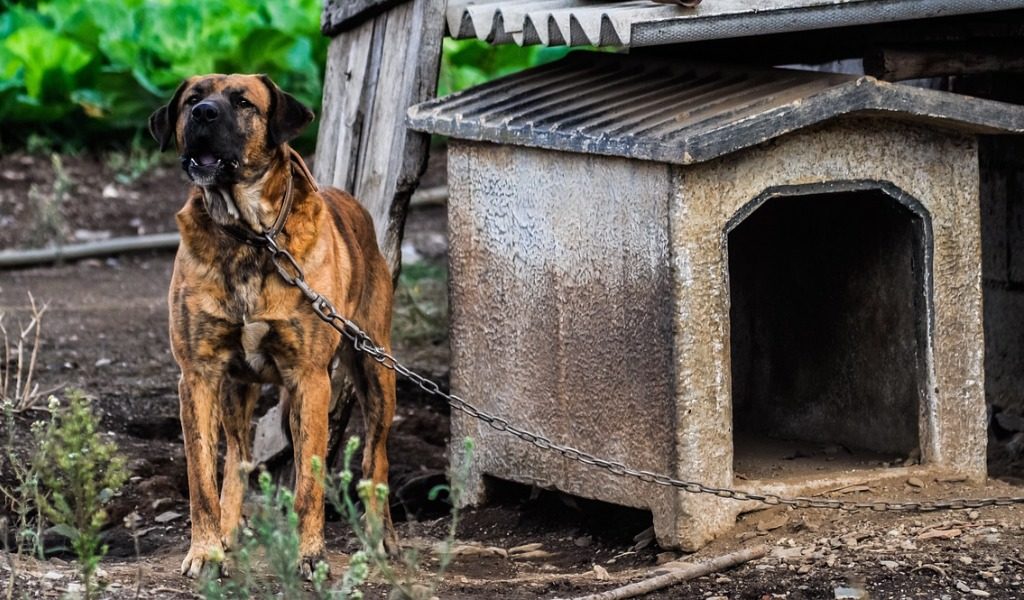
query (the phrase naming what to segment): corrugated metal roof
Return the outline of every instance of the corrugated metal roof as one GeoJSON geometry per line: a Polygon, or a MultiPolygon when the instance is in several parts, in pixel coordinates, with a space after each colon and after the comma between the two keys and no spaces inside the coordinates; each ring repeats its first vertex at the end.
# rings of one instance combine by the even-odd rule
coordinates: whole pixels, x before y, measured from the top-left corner
{"type": "Polygon", "coordinates": [[[838,116],[856,113],[878,114],[906,120],[931,122],[966,131],[984,133],[1024,133],[1024,107],[884,82],[868,77],[791,70],[666,63],[607,53],[575,52],[559,62],[528,70],[466,91],[411,107],[408,124],[416,130],[466,139],[588,153],[612,155],[683,164],[702,162],[838,116]]]}
{"type": "Polygon", "coordinates": [[[612,1],[604,0],[448,0],[447,11],[448,33],[455,38],[477,38],[493,43],[638,47],[886,22],[997,11],[1021,8],[1021,0],[709,0],[694,8],[661,4],[647,0],[612,1]]]}

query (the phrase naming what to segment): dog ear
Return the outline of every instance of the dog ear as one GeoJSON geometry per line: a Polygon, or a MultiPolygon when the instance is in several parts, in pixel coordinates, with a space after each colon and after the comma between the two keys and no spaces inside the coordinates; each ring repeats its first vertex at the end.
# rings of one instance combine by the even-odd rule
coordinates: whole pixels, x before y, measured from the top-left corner
{"type": "Polygon", "coordinates": [[[170,146],[175,133],[179,107],[181,96],[190,83],[190,79],[186,79],[178,87],[168,104],[160,107],[149,116],[149,132],[159,144],[160,151],[164,151],[170,146]]]}
{"type": "Polygon", "coordinates": [[[260,79],[266,86],[270,94],[270,100],[268,118],[268,129],[267,142],[269,146],[277,146],[290,141],[299,135],[304,128],[313,120],[315,113],[291,95],[283,91],[266,75],[260,75],[260,79]]]}

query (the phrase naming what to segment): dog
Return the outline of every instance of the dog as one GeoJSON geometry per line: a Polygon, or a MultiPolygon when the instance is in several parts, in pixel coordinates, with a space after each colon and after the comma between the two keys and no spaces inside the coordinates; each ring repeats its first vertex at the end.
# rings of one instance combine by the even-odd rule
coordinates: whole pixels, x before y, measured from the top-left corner
{"type": "MultiPolygon", "coordinates": [[[[346,369],[364,413],[366,437],[361,468],[375,484],[387,484],[388,467],[386,444],[395,409],[395,373],[345,343],[340,333],[318,318],[303,293],[279,275],[261,238],[269,232],[305,272],[306,283],[362,328],[376,343],[389,351],[393,289],[390,271],[378,248],[372,218],[352,196],[336,188],[319,189],[304,162],[288,144],[314,119],[312,111],[264,75],[213,75],[191,77],[180,84],[169,103],[152,113],[148,127],[163,151],[175,144],[193,187],[176,219],[181,235],[168,295],[171,350],[181,370],[179,383],[180,411],[188,473],[192,541],[181,567],[182,574],[196,578],[208,562],[229,547],[241,522],[245,483],[239,469],[250,459],[250,427],[262,383],[278,384],[287,409],[295,462],[295,508],[299,521],[301,570],[308,578],[323,555],[324,490],[312,464],[315,456],[323,460],[328,449],[328,419],[334,368],[346,369]],[[226,440],[223,482],[218,497],[217,453],[220,428],[226,440]]],[[[398,546],[387,504],[371,499],[367,511],[376,511],[384,525],[386,549],[393,552],[398,546]]]]}

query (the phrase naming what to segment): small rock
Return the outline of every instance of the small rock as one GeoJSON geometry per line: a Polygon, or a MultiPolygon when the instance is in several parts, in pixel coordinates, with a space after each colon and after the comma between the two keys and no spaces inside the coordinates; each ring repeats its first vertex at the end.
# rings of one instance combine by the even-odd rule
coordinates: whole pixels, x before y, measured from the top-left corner
{"type": "Polygon", "coordinates": [[[656,555],[656,565],[663,565],[670,562],[674,561],[678,558],[675,552],[663,552],[656,555]]]}
{"type": "Polygon", "coordinates": [[[957,528],[947,529],[948,530],[940,529],[935,529],[927,531],[917,535],[916,539],[920,540],[935,539],[954,539],[962,534],[962,530],[957,528]]]}
{"type": "Polygon", "coordinates": [[[893,570],[897,569],[899,567],[899,563],[896,561],[887,560],[883,560],[879,563],[884,567],[893,570]]]}
{"type": "Polygon", "coordinates": [[[545,550],[539,549],[526,552],[523,552],[512,555],[513,558],[523,560],[540,560],[550,558],[556,555],[545,550]]]}
{"type": "Polygon", "coordinates": [[[56,571],[49,571],[44,574],[44,579],[54,581],[63,579],[64,577],[62,574],[56,571]]]}
{"type": "Polygon", "coordinates": [[[807,574],[811,571],[812,567],[809,565],[801,565],[798,570],[797,573],[802,575],[807,574]]]}
{"type": "Polygon", "coordinates": [[[588,547],[592,544],[592,540],[591,536],[580,536],[582,537],[574,538],[573,542],[575,546],[583,548],[588,547]]]}
{"type": "Polygon", "coordinates": [[[841,586],[834,588],[834,598],[837,600],[867,600],[868,598],[867,592],[863,589],[854,587],[841,586]]]}
{"type": "Polygon", "coordinates": [[[102,193],[102,197],[109,199],[114,198],[118,198],[120,195],[115,185],[110,183],[103,188],[102,193]]]}
{"type": "Polygon", "coordinates": [[[986,591],[978,589],[971,589],[970,594],[977,597],[990,597],[990,593],[986,591]]]}
{"type": "Polygon", "coordinates": [[[530,543],[522,545],[513,547],[508,549],[509,555],[515,555],[533,551],[541,549],[544,545],[541,543],[530,543]]]}
{"type": "MultiPolygon", "coordinates": [[[[497,556],[503,558],[507,558],[508,554],[506,550],[496,547],[486,547],[478,545],[469,544],[455,545],[447,551],[453,557],[467,557],[471,556],[480,557],[497,556]]],[[[445,548],[435,546],[435,553],[442,554],[445,548]]]]}
{"type": "Polygon", "coordinates": [[[911,477],[907,479],[907,484],[913,487],[918,488],[924,488],[924,484],[922,480],[916,477],[911,477]]]}
{"type": "Polygon", "coordinates": [[[979,511],[975,510],[972,510],[968,512],[968,518],[972,520],[976,520],[978,519],[980,515],[979,511]]]}
{"type": "Polygon", "coordinates": [[[964,555],[958,557],[958,559],[961,563],[966,565],[970,565],[973,563],[973,559],[970,556],[964,555]]]}
{"type": "Polygon", "coordinates": [[[968,593],[972,590],[967,584],[962,581],[957,580],[955,585],[958,590],[962,592],[968,593]]]}
{"type": "Polygon", "coordinates": [[[154,517],[154,521],[161,524],[164,524],[179,518],[183,515],[182,514],[174,511],[166,511],[154,517]]]}
{"type": "Polygon", "coordinates": [[[798,560],[802,555],[805,549],[802,547],[797,546],[792,548],[776,548],[772,549],[771,554],[772,557],[785,561],[791,561],[798,560]]]}
{"type": "Polygon", "coordinates": [[[595,564],[593,567],[593,571],[596,579],[600,581],[609,580],[609,574],[607,570],[603,567],[595,564]]]}
{"type": "Polygon", "coordinates": [[[779,528],[787,524],[789,520],[787,515],[784,512],[776,515],[767,517],[759,521],[756,526],[758,531],[763,532],[771,531],[779,528]]]}
{"type": "Polygon", "coordinates": [[[169,504],[173,504],[174,500],[169,497],[161,497],[151,503],[151,509],[155,511],[160,509],[160,508],[169,504]]]}
{"type": "Polygon", "coordinates": [[[93,365],[98,368],[107,366],[113,363],[112,359],[108,358],[99,358],[93,365]]]}

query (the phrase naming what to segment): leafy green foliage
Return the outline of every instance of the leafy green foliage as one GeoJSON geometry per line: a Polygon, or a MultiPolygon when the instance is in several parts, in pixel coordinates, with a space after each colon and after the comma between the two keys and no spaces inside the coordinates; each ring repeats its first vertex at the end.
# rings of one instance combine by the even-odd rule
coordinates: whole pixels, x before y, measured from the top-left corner
{"type": "Polygon", "coordinates": [[[36,430],[37,451],[33,459],[33,466],[44,493],[39,494],[39,508],[47,520],[53,524],[51,531],[67,538],[78,560],[87,599],[91,597],[95,587],[92,577],[108,547],[101,542],[100,533],[106,521],[104,506],[127,479],[124,459],[117,454],[117,446],[111,442],[104,442],[97,431],[98,419],[92,411],[89,400],[82,392],[73,391],[68,394],[68,407],[61,412],[56,398],[51,397],[51,420],[36,430]]]}
{"type": "MultiPolygon", "coordinates": [[[[268,73],[279,85],[319,112],[328,39],[319,34],[321,0],[53,0],[26,1],[0,0],[0,122],[4,123],[2,143],[23,146],[31,136],[42,135],[65,145],[125,143],[145,127],[148,115],[168,98],[185,77],[214,72],[268,73]]],[[[444,41],[438,95],[444,95],[563,56],[568,49],[506,46],[493,47],[479,40],[444,41]]],[[[313,125],[299,141],[308,147],[316,130],[313,125]]]]}
{"type": "Polygon", "coordinates": [[[168,98],[177,85],[187,76],[213,72],[264,72],[308,105],[319,107],[327,40],[319,34],[320,0],[112,0],[47,0],[6,6],[0,16],[0,118],[13,142],[22,143],[35,126],[59,138],[94,142],[109,138],[112,131],[122,140],[144,127],[149,113],[168,98]]]}

